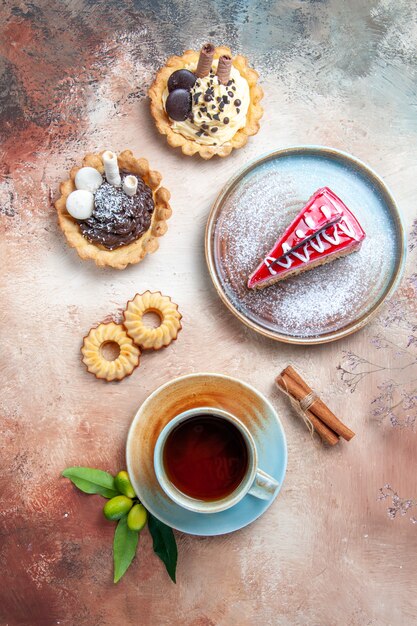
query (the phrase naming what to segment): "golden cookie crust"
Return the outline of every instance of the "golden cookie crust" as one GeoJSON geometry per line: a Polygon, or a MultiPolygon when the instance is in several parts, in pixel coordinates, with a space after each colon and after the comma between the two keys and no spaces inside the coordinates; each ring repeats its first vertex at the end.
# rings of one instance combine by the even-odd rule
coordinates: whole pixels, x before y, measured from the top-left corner
{"type": "MultiPolygon", "coordinates": [[[[119,168],[140,176],[152,191],[155,206],[150,227],[142,236],[133,242],[114,250],[109,250],[100,245],[91,243],[81,234],[77,221],[66,212],[66,200],[69,194],[76,189],[74,179],[80,167],[72,167],[69,178],[60,184],[61,197],[54,203],[58,213],[59,224],[70,246],[75,248],[82,259],[91,259],[99,266],[108,266],[118,269],[123,269],[129,264],[139,263],[148,253],[154,253],[159,247],[158,238],[165,234],[167,227],[166,220],[171,217],[172,211],[169,204],[170,194],[168,190],[160,186],[162,177],[159,172],[150,169],[148,161],[144,158],[136,159],[131,150],[126,150],[118,155],[119,168]]],[[[82,163],[83,167],[88,166],[93,167],[103,174],[104,168],[102,157],[103,152],[99,154],[90,153],[85,156],[82,163]]]]}
{"type": "Polygon", "coordinates": [[[138,345],[143,349],[149,349],[158,350],[169,345],[172,341],[176,339],[179,332],[182,328],[181,322],[182,316],[178,310],[178,305],[172,302],[171,298],[167,296],[163,296],[160,292],[154,292],[146,291],[145,293],[136,295],[131,301],[128,301],[124,315],[124,325],[128,334],[133,340],[138,345]],[[142,321],[143,315],[149,312],[153,312],[157,314],[161,320],[161,324],[156,328],[151,328],[144,325],[142,321]]]}
{"type": "MultiPolygon", "coordinates": [[[[259,121],[263,114],[263,109],[260,102],[263,97],[263,90],[257,83],[259,75],[255,70],[249,67],[246,57],[240,55],[234,56],[232,62],[249,84],[250,100],[245,127],[237,131],[231,140],[221,145],[209,146],[200,144],[196,141],[185,138],[179,133],[173,131],[168,117],[163,106],[162,96],[167,84],[169,77],[173,71],[183,68],[186,64],[197,63],[199,56],[199,51],[188,50],[181,56],[173,56],[168,59],[166,65],[159,70],[153,83],[149,90],[149,95],[151,102],[151,112],[158,130],[162,134],[166,135],[168,143],[173,147],[180,147],[184,154],[190,156],[198,153],[202,158],[207,160],[215,156],[224,157],[230,154],[233,149],[240,148],[246,144],[249,136],[254,135],[259,131],[259,121]]],[[[214,60],[223,55],[232,55],[229,48],[221,46],[215,49],[214,60]]]]}
{"type": "Polygon", "coordinates": [[[120,380],[130,375],[139,364],[140,358],[140,350],[127,334],[123,325],[111,322],[109,323],[101,323],[96,327],[91,329],[83,341],[81,352],[83,356],[82,361],[86,366],[88,371],[96,376],[96,378],[103,379],[107,381],[120,380]],[[118,344],[120,348],[120,353],[118,357],[111,361],[105,359],[100,350],[103,345],[109,342],[114,342],[118,344]]]}

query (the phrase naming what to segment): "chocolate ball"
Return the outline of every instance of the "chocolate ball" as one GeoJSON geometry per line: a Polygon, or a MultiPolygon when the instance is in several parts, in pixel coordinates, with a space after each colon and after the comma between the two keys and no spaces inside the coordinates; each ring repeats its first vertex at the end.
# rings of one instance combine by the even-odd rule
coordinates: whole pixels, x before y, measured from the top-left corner
{"type": "Polygon", "coordinates": [[[169,94],[166,101],[166,111],[169,117],[176,121],[184,121],[188,116],[191,110],[191,99],[189,91],[182,89],[176,89],[169,94]]]}
{"type": "Polygon", "coordinates": [[[176,71],[171,74],[168,80],[168,91],[171,92],[177,89],[182,89],[189,90],[193,87],[196,80],[195,74],[188,70],[184,69],[181,69],[176,71]]]}

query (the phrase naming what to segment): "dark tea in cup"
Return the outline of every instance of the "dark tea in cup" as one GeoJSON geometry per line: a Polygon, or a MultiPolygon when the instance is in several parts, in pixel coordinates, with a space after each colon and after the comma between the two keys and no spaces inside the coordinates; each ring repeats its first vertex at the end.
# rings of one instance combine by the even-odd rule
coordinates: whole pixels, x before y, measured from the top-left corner
{"type": "Polygon", "coordinates": [[[241,432],[232,422],[214,414],[207,414],[193,416],[181,422],[173,428],[166,439],[163,451],[163,463],[167,477],[176,488],[184,494],[192,498],[208,501],[212,501],[222,499],[228,496],[240,485],[248,470],[248,451],[245,439],[241,432]]]}
{"type": "Polygon", "coordinates": [[[258,467],[258,456],[255,441],[247,426],[237,417],[223,409],[208,407],[197,407],[185,411],[172,418],[164,427],[157,438],[154,450],[154,466],[155,474],[160,486],[173,501],[186,509],[199,513],[211,514],[227,510],[236,505],[247,495],[263,499],[271,499],[279,486],[277,481],[258,467]]]}

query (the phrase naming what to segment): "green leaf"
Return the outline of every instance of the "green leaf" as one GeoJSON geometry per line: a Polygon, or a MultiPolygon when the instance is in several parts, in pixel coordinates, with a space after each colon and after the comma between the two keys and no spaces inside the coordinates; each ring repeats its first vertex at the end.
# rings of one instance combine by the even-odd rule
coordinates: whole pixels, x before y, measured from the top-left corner
{"type": "Polygon", "coordinates": [[[148,527],[153,539],[153,549],[155,553],[163,562],[171,579],[175,584],[176,580],[176,569],[178,553],[175,537],[171,528],[159,520],[148,512],[148,527]]]}
{"type": "Polygon", "coordinates": [[[127,516],[125,516],[120,519],[115,530],[113,546],[114,568],[114,583],[117,583],[128,569],[135,555],[140,533],[130,530],[127,525],[127,516]]]}
{"type": "Polygon", "coordinates": [[[113,476],[107,472],[98,469],[79,467],[70,467],[62,472],[62,476],[70,479],[77,488],[86,493],[91,494],[98,494],[103,496],[106,498],[112,498],[119,494],[115,486],[113,476]]]}

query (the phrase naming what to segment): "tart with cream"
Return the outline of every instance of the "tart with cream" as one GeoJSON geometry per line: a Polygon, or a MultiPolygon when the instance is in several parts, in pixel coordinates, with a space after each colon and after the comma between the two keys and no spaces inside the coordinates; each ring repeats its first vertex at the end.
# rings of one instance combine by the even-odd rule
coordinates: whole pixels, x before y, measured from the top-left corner
{"type": "Polygon", "coordinates": [[[167,232],[166,220],[170,218],[172,212],[169,204],[170,194],[168,190],[160,186],[162,175],[158,172],[150,169],[147,159],[136,159],[129,149],[118,155],[109,151],[98,154],[87,154],[83,161],[83,166],[71,168],[70,178],[61,183],[60,188],[61,195],[55,204],[58,214],[59,224],[65,235],[70,246],[75,248],[81,258],[94,260],[96,265],[124,269],[127,265],[140,262],[146,255],[158,249],[158,238],[167,232]]]}
{"type": "Polygon", "coordinates": [[[359,250],[366,235],[355,216],[335,193],[326,186],[317,190],[280,237],[264,259],[250,276],[248,282],[248,289],[262,289],[287,278],[318,266],[322,265],[359,250]]]}
{"type": "Polygon", "coordinates": [[[258,73],[248,66],[246,58],[240,55],[232,57],[230,49],[225,47],[215,47],[211,44],[205,44],[199,53],[190,49],[181,56],[174,56],[168,59],[166,66],[160,69],[149,91],[151,102],[151,112],[159,132],[167,136],[168,143],[174,147],[181,147],[183,153],[190,156],[198,153],[203,159],[209,159],[216,155],[225,157],[235,148],[239,148],[246,144],[248,137],[257,133],[263,112],[260,102],[263,96],[263,91],[257,83],[258,73]]]}

